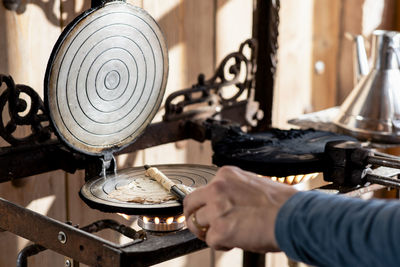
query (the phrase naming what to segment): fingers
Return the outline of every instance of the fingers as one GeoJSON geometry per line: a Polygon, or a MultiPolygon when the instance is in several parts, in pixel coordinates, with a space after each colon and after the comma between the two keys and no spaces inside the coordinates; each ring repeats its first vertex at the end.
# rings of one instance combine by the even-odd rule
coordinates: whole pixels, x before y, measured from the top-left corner
{"type": "Polygon", "coordinates": [[[228,173],[228,177],[231,173],[224,172],[225,167],[221,167],[217,172],[216,175],[212,181],[208,185],[199,188],[190,194],[186,196],[183,204],[184,206],[184,213],[186,217],[189,217],[193,212],[206,204],[211,202],[217,197],[218,197],[225,192],[225,190],[229,185],[225,180],[228,173]]]}
{"type": "Polygon", "coordinates": [[[186,224],[190,231],[196,235],[201,240],[205,241],[206,232],[207,232],[209,224],[205,222],[203,217],[199,220],[197,216],[197,212],[204,209],[204,207],[208,198],[209,193],[205,187],[202,187],[193,192],[185,197],[183,205],[184,205],[184,214],[186,218],[186,224]]]}
{"type": "Polygon", "coordinates": [[[232,238],[232,234],[230,234],[231,223],[225,219],[221,219],[216,221],[215,221],[213,225],[209,229],[208,231],[204,241],[208,244],[209,247],[218,250],[227,250],[232,248],[236,245],[231,242],[230,238],[232,238]]]}
{"type": "Polygon", "coordinates": [[[187,219],[187,225],[189,229],[201,239],[205,240],[205,232],[201,227],[208,227],[219,217],[223,217],[232,209],[233,205],[232,197],[226,192],[235,192],[232,190],[226,190],[230,186],[231,178],[237,176],[241,169],[234,167],[224,167],[220,168],[213,180],[207,185],[198,189],[185,197],[184,204],[184,214],[187,219]]]}
{"type": "Polygon", "coordinates": [[[217,172],[213,180],[207,185],[198,189],[186,197],[184,201],[184,212],[187,219],[187,227],[200,239],[206,241],[210,247],[221,250],[226,250],[234,247],[238,247],[255,252],[260,252],[275,251],[279,249],[274,236],[274,231],[275,219],[279,209],[286,200],[297,191],[293,188],[275,183],[266,179],[259,178],[256,174],[244,171],[235,167],[222,167],[217,172]]]}
{"type": "Polygon", "coordinates": [[[193,212],[197,210],[201,207],[205,205],[207,200],[207,195],[208,197],[209,193],[205,187],[201,187],[196,190],[185,197],[184,200],[183,204],[184,208],[184,214],[186,218],[189,218],[193,212]]]}
{"type": "Polygon", "coordinates": [[[205,241],[209,226],[200,222],[199,221],[196,211],[190,215],[191,216],[187,217],[186,224],[189,230],[194,234],[200,239],[204,241],[205,241]]]}
{"type": "Polygon", "coordinates": [[[206,230],[206,228],[213,227],[213,222],[227,215],[231,212],[233,208],[233,204],[229,200],[225,199],[220,200],[218,199],[205,205],[204,205],[195,211],[188,217],[187,224],[188,228],[197,235],[204,239],[206,230]]]}
{"type": "MultiPolygon", "coordinates": [[[[231,212],[233,205],[227,198],[223,198],[216,197],[213,193],[212,196],[207,198],[208,202],[190,213],[190,215],[186,217],[187,219],[186,223],[189,230],[195,234],[200,240],[206,241],[208,234],[210,229],[214,228],[215,222],[217,222],[231,212]]],[[[228,248],[224,246],[219,246],[218,249],[222,249],[226,250],[228,248]]],[[[191,197],[198,198],[195,195],[191,197]]],[[[201,200],[199,203],[203,203],[201,200]]],[[[192,205],[189,209],[191,210],[192,205]]]]}
{"type": "Polygon", "coordinates": [[[225,216],[231,212],[233,208],[233,204],[229,199],[225,198],[218,198],[213,201],[208,203],[201,208],[196,211],[197,218],[199,222],[200,222],[204,225],[208,225],[217,218],[220,218],[225,216]]]}

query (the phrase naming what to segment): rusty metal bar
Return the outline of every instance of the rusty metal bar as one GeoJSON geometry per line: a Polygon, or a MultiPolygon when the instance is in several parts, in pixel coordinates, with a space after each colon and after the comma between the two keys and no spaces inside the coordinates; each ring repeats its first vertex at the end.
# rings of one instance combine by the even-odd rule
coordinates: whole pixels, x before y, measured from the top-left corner
{"type": "MultiPolygon", "coordinates": [[[[146,240],[137,240],[124,245],[116,244],[72,226],[58,221],[17,205],[4,199],[0,198],[0,214],[7,214],[7,216],[0,216],[0,228],[27,239],[37,244],[73,259],[79,262],[93,266],[147,266],[155,264],[180,256],[205,248],[206,244],[202,241],[197,239],[188,229],[167,234],[161,236],[148,234],[146,240]]],[[[103,224],[99,226],[103,229],[103,224]]]]}
{"type": "Polygon", "coordinates": [[[121,252],[116,244],[100,238],[94,235],[85,232],[72,226],[55,220],[17,205],[4,199],[0,198],[0,214],[6,214],[7,216],[0,216],[0,228],[30,240],[35,243],[61,254],[72,258],[80,262],[93,266],[120,266],[121,258],[121,252]]]}
{"type": "Polygon", "coordinates": [[[189,138],[189,133],[185,129],[185,125],[188,120],[176,120],[178,121],[162,122],[154,123],[148,126],[144,133],[132,144],[117,153],[118,154],[123,154],[137,151],[143,149],[152,147],[168,143],[183,140],[189,138]]]}
{"type": "MultiPolygon", "coordinates": [[[[72,173],[79,169],[84,169],[91,161],[95,161],[97,158],[92,157],[72,152],[57,140],[53,140],[42,144],[23,145],[18,147],[10,147],[0,148],[0,182],[5,182],[14,179],[22,178],[42,173],[59,169],[72,173]],[[24,168],[20,167],[23,162],[24,168]]],[[[180,121],[162,122],[156,123],[149,125],[144,134],[139,137],[136,142],[126,148],[117,154],[127,153],[159,145],[177,141],[189,138],[189,134],[185,129],[185,121],[181,120],[180,121]]]]}
{"type": "Polygon", "coordinates": [[[12,147],[0,148],[0,182],[6,182],[15,179],[22,178],[54,170],[61,169],[72,173],[79,169],[84,169],[85,157],[72,153],[59,143],[59,141],[54,140],[43,144],[39,144],[25,145],[17,147],[12,147]],[[20,168],[23,164],[24,168],[20,168]]]}

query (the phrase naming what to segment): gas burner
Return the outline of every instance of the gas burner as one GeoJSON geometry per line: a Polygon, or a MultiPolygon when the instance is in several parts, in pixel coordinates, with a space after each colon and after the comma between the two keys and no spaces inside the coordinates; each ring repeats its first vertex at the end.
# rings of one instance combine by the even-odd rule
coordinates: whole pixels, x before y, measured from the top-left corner
{"type": "Polygon", "coordinates": [[[170,216],[139,216],[137,223],[143,230],[154,232],[169,232],[181,230],[185,225],[185,216],[181,214],[182,215],[170,216]]]}

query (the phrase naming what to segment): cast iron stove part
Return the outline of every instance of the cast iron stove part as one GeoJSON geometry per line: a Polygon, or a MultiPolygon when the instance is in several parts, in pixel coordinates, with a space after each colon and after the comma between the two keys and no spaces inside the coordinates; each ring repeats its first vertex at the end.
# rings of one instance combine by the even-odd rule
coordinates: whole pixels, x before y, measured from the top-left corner
{"type": "Polygon", "coordinates": [[[324,165],[325,161],[324,153],[325,149],[325,144],[331,141],[342,140],[356,140],[355,138],[344,135],[339,135],[331,132],[317,131],[312,129],[306,130],[285,130],[273,129],[260,133],[245,133],[238,126],[230,125],[219,125],[215,124],[211,126],[211,136],[213,151],[213,163],[218,166],[229,165],[234,165],[246,170],[254,172],[261,175],[283,177],[291,175],[315,173],[316,172],[321,172],[325,169],[324,165]]]}
{"type": "Polygon", "coordinates": [[[184,226],[185,228],[185,217],[181,214],[177,215],[173,215],[155,216],[143,215],[138,217],[138,222],[137,220],[138,226],[139,226],[144,230],[152,232],[156,232],[160,233],[176,231],[181,230],[184,226]]]}
{"type": "Polygon", "coordinates": [[[353,186],[363,185],[368,182],[387,186],[391,187],[400,188],[400,179],[378,175],[372,173],[371,168],[379,166],[383,166],[391,168],[400,169],[400,157],[395,157],[391,155],[386,155],[382,153],[375,153],[372,149],[363,148],[361,143],[352,141],[336,141],[327,143],[325,148],[326,160],[326,169],[324,172],[324,180],[328,181],[340,186],[353,186]]]}

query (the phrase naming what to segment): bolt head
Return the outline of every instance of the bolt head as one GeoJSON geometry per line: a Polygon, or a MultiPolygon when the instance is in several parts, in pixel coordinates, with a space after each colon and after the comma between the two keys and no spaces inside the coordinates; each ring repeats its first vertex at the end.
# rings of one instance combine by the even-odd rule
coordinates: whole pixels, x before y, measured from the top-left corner
{"type": "Polygon", "coordinates": [[[65,233],[61,231],[58,233],[57,239],[58,239],[60,243],[65,244],[67,241],[67,237],[65,233]]]}

